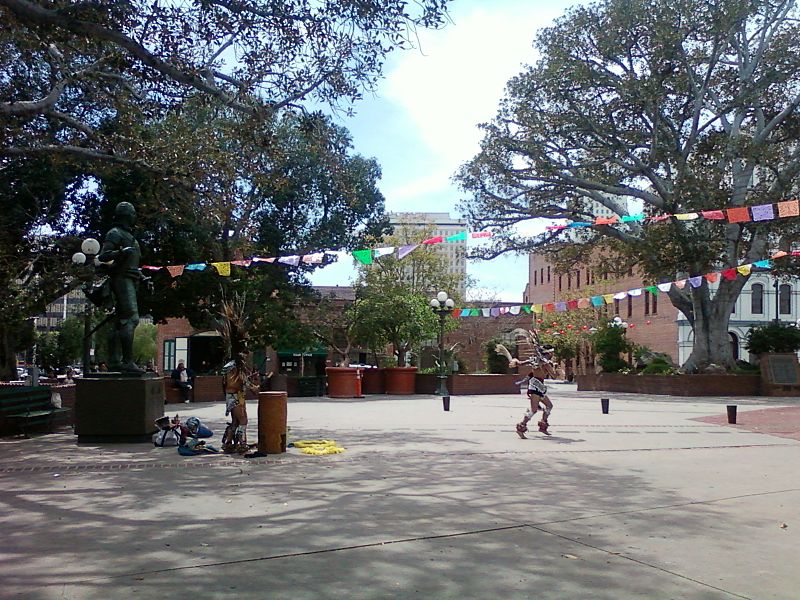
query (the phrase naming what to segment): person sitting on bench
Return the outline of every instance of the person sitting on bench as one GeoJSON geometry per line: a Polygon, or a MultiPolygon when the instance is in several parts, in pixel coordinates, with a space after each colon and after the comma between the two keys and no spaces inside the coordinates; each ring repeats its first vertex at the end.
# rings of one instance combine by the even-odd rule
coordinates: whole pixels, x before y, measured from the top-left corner
{"type": "Polygon", "coordinates": [[[194,372],[190,369],[186,368],[183,360],[178,362],[177,368],[172,371],[171,377],[175,386],[181,390],[182,398],[185,403],[189,403],[189,392],[193,389],[194,377],[194,372]]]}

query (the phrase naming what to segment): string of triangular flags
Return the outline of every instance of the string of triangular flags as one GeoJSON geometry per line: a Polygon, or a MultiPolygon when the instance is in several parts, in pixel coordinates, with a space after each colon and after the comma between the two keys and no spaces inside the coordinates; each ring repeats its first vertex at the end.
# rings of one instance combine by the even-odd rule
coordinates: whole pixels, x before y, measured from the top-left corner
{"type": "Polygon", "coordinates": [[[768,270],[772,268],[772,260],[788,256],[800,256],[800,251],[789,252],[779,251],[771,255],[770,259],[766,259],[720,271],[664,283],[612,293],[600,294],[582,298],[550,303],[534,304],[524,304],[500,307],[487,307],[455,308],[450,315],[457,318],[466,317],[496,317],[505,315],[538,314],[553,312],[563,312],[571,310],[589,308],[598,308],[626,298],[641,296],[645,291],[657,296],[660,292],[667,293],[673,285],[680,289],[684,289],[687,284],[695,288],[701,286],[704,280],[713,283],[722,278],[733,281],[738,276],[749,276],[753,268],[768,270]]]}
{"type": "Polygon", "coordinates": [[[174,278],[182,275],[188,271],[203,271],[210,267],[214,269],[221,276],[230,276],[232,266],[246,268],[263,263],[276,263],[291,266],[297,266],[301,264],[322,264],[327,256],[334,256],[337,260],[342,257],[350,256],[362,264],[367,265],[372,264],[373,259],[392,254],[396,251],[399,259],[403,259],[421,246],[474,239],[479,239],[492,237],[492,233],[488,231],[473,232],[463,231],[450,236],[437,236],[414,243],[398,247],[394,246],[360,249],[354,251],[334,250],[319,251],[301,255],[293,255],[270,257],[253,257],[243,260],[195,263],[180,265],[159,266],[151,265],[141,265],[142,269],[156,271],[164,269],[174,278]]]}
{"type": "Polygon", "coordinates": [[[705,210],[694,212],[648,216],[641,214],[605,217],[598,217],[593,221],[575,221],[568,224],[547,226],[546,231],[559,231],[572,228],[579,228],[633,222],[653,223],[660,222],[673,218],[679,221],[689,221],[699,219],[718,221],[725,221],[729,223],[758,222],[800,216],[800,200],[788,200],[775,203],[715,210],[705,210]]]}

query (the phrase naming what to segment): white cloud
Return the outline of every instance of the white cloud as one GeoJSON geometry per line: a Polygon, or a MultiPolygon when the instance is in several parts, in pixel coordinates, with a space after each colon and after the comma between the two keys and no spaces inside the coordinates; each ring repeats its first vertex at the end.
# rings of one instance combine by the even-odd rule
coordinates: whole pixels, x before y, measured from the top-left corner
{"type": "MultiPolygon", "coordinates": [[[[387,210],[454,211],[456,199],[461,195],[450,179],[459,166],[477,154],[482,134],[477,125],[491,120],[496,112],[508,81],[536,59],[531,43],[538,29],[548,25],[575,1],[553,0],[547,3],[524,0],[460,0],[452,5],[453,24],[440,31],[420,31],[420,50],[395,55],[375,98],[366,100],[354,119],[344,122],[353,131],[356,151],[377,158],[385,174],[380,188],[386,197],[387,210]]],[[[468,264],[468,272],[478,279],[478,285],[493,291],[502,300],[519,302],[527,280],[527,258],[506,255],[492,261],[468,264]]],[[[316,272],[313,279],[316,284],[346,285],[354,270],[341,264],[316,272]]],[[[516,227],[527,234],[542,232],[544,224],[531,222],[516,227]]]]}

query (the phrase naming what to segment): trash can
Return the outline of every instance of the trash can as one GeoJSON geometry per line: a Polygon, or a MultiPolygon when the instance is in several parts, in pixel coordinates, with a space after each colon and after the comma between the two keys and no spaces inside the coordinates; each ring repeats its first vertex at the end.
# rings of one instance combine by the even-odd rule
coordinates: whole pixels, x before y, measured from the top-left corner
{"type": "Polygon", "coordinates": [[[268,454],[276,454],[286,452],[287,436],[287,393],[283,391],[272,391],[268,392],[260,392],[258,396],[258,452],[268,454]]]}

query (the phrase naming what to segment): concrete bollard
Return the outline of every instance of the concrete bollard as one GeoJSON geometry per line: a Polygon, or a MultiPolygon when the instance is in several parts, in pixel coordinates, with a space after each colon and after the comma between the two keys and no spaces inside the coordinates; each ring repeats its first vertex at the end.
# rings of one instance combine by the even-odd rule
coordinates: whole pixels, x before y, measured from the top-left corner
{"type": "Polygon", "coordinates": [[[259,392],[258,397],[258,452],[266,454],[276,454],[286,452],[287,422],[287,393],[283,391],[272,391],[268,392],[259,392]]]}
{"type": "Polygon", "coordinates": [[[727,418],[729,424],[737,424],[737,405],[727,405],[727,418]]]}
{"type": "Polygon", "coordinates": [[[601,398],[601,405],[602,413],[604,414],[608,414],[609,412],[609,401],[611,401],[607,398],[601,398]]]}

